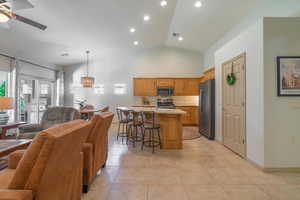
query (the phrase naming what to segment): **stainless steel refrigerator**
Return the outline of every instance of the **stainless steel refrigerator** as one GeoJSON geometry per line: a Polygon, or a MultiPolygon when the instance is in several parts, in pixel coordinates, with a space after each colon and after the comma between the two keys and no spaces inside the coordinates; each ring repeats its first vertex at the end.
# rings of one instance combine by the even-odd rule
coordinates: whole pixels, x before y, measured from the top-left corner
{"type": "Polygon", "coordinates": [[[209,139],[213,140],[215,137],[215,80],[210,80],[203,83],[201,83],[199,89],[200,89],[199,104],[199,133],[209,139]]]}

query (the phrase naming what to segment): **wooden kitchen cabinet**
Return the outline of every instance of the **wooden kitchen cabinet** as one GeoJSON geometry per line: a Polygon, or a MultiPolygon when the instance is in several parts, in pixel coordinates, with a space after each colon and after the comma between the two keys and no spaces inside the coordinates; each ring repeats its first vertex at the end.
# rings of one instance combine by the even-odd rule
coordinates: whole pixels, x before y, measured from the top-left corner
{"type": "Polygon", "coordinates": [[[199,78],[183,78],[181,79],[175,79],[175,84],[174,96],[198,96],[199,94],[199,85],[201,81],[199,78]]]}
{"type": "Polygon", "coordinates": [[[174,79],[157,79],[157,87],[174,87],[174,79]]]}
{"type": "Polygon", "coordinates": [[[203,73],[202,83],[203,82],[210,80],[214,80],[215,78],[215,68],[213,67],[209,69],[203,73]]]}
{"type": "Polygon", "coordinates": [[[156,79],[152,78],[135,78],[134,81],[134,96],[156,96],[157,94],[157,92],[156,79]]]}
{"type": "Polygon", "coordinates": [[[186,126],[188,125],[193,126],[198,125],[199,121],[198,112],[198,107],[196,106],[179,106],[175,108],[182,110],[186,112],[186,114],[182,116],[182,124],[186,126]]]}
{"type": "Polygon", "coordinates": [[[185,91],[185,84],[186,80],[184,79],[175,79],[174,84],[175,85],[174,92],[174,96],[185,96],[186,92],[185,91]]]}
{"type": "Polygon", "coordinates": [[[134,96],[157,96],[157,88],[160,87],[174,87],[174,96],[198,96],[199,94],[199,85],[201,81],[201,78],[134,78],[134,96]]]}
{"type": "Polygon", "coordinates": [[[185,84],[187,96],[198,96],[199,94],[199,89],[200,79],[187,79],[186,82],[186,86],[185,84]]]}

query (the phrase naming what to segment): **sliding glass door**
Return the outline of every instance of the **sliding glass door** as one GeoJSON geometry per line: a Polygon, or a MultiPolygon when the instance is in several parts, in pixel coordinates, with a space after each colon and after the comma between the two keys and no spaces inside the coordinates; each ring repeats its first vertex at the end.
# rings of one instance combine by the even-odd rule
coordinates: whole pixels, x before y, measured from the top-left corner
{"type": "Polygon", "coordinates": [[[39,98],[38,96],[39,113],[38,118],[39,116],[39,122],[42,118],[43,114],[46,110],[47,108],[55,105],[54,100],[54,84],[53,82],[45,81],[39,81],[39,88],[38,86],[39,92],[38,91],[39,98]]]}
{"type": "Polygon", "coordinates": [[[39,123],[46,109],[51,106],[55,105],[54,100],[54,82],[44,80],[40,80],[32,77],[26,76],[20,76],[19,79],[19,85],[18,83],[19,89],[18,108],[19,112],[18,117],[20,121],[25,121],[29,123],[39,123]]]}

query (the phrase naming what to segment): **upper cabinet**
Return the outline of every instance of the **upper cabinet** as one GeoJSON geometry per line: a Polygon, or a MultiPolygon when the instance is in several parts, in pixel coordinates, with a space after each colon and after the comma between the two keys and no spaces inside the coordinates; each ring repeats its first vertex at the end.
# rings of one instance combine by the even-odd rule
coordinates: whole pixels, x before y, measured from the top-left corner
{"type": "Polygon", "coordinates": [[[199,88],[200,80],[202,79],[187,79],[186,82],[185,87],[186,91],[186,95],[189,96],[198,96],[199,94],[199,88]]]}
{"type": "Polygon", "coordinates": [[[203,82],[206,81],[215,79],[215,68],[213,67],[209,69],[203,73],[203,82]]]}
{"type": "Polygon", "coordinates": [[[179,79],[175,79],[175,85],[174,96],[198,96],[199,94],[199,85],[201,81],[201,79],[199,78],[177,78],[179,79]]]}
{"type": "Polygon", "coordinates": [[[170,79],[160,78],[162,79],[157,79],[157,87],[174,87],[174,79],[170,79]]]}
{"type": "Polygon", "coordinates": [[[152,78],[134,78],[134,96],[156,96],[157,94],[157,92],[156,79],[152,78]]]}
{"type": "Polygon", "coordinates": [[[174,95],[177,96],[185,96],[186,92],[185,91],[186,79],[175,79],[174,83],[175,81],[174,95]]]}
{"type": "Polygon", "coordinates": [[[174,96],[198,96],[199,94],[199,83],[201,82],[201,78],[134,78],[134,96],[157,96],[157,88],[162,87],[174,87],[174,96]]]}

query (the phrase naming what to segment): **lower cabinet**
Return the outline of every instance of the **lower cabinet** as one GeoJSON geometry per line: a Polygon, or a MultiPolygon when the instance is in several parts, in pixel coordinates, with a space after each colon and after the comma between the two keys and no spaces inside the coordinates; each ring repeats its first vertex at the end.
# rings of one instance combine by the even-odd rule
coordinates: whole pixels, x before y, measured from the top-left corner
{"type": "Polygon", "coordinates": [[[186,126],[191,125],[189,126],[194,126],[198,125],[199,121],[198,120],[198,107],[196,106],[178,106],[175,108],[182,110],[186,112],[186,114],[182,116],[182,124],[186,126]]]}

